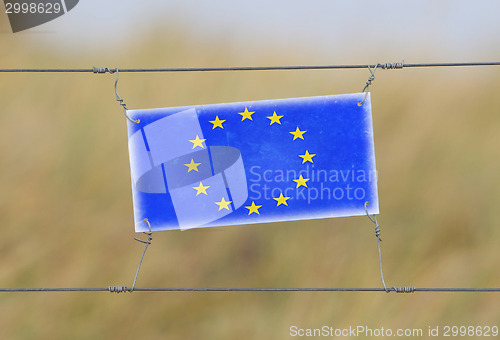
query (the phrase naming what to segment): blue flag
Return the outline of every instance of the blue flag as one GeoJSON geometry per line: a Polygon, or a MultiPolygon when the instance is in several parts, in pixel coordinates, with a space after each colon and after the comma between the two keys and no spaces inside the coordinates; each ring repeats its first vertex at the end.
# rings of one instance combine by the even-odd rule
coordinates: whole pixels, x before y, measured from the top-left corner
{"type": "Polygon", "coordinates": [[[136,232],[148,231],[148,227],[143,219],[147,218],[153,230],[169,230],[350,216],[363,215],[365,201],[369,202],[368,211],[372,214],[378,214],[377,185],[370,97],[360,104],[366,94],[355,94],[274,100],[128,111],[130,118],[140,120],[139,124],[128,122],[129,147],[134,211],[136,232]]]}

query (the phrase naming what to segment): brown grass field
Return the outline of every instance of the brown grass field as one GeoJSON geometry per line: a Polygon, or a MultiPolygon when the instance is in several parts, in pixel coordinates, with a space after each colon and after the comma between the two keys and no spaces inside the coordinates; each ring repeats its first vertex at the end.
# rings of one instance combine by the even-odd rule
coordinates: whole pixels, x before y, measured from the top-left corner
{"type": "MultiPolygon", "coordinates": [[[[125,118],[114,98],[112,75],[74,74],[4,74],[0,74],[0,229],[0,287],[102,287],[131,284],[144,245],[134,241],[132,207],[125,118]]],[[[500,204],[500,97],[498,93],[499,68],[475,68],[378,70],[371,90],[379,187],[385,276],[388,286],[445,287],[500,287],[500,233],[498,211],[500,204]]],[[[499,293],[278,293],[76,293],[0,293],[0,339],[286,339],[291,325],[310,328],[326,325],[340,327],[363,325],[375,328],[423,328],[450,325],[500,325],[499,293]]],[[[143,263],[137,287],[381,287],[373,225],[366,217],[308,221],[156,233],[143,263]]],[[[169,74],[121,74],[118,91],[130,108],[148,108],[360,92],[369,74],[367,70],[343,71],[250,72],[169,74]]],[[[285,52],[261,53],[258,58],[243,61],[223,40],[200,46],[179,28],[178,37],[158,42],[154,35],[135,46],[122,45],[107,54],[66,54],[36,43],[37,35],[25,35],[15,41],[11,34],[0,33],[0,67],[93,67],[216,66],[233,65],[235,59],[246,65],[329,63],[319,57],[308,63],[307,50],[292,57],[285,52]]],[[[0,23],[5,33],[9,30],[5,20],[0,23]]]]}

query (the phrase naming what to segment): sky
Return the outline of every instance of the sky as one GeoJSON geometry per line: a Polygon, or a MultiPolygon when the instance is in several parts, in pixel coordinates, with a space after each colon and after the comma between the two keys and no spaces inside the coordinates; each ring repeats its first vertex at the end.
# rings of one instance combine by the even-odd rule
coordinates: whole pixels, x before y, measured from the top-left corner
{"type": "Polygon", "coordinates": [[[129,45],[139,44],[143,38],[158,26],[164,36],[173,39],[180,30],[189,32],[191,38],[205,44],[221,40],[231,45],[242,54],[265,50],[277,50],[296,51],[318,60],[317,55],[328,57],[341,56],[349,58],[346,62],[367,62],[368,57],[389,58],[391,62],[411,58],[407,62],[430,61],[445,61],[498,60],[500,28],[500,0],[431,0],[329,1],[265,0],[241,1],[218,0],[214,1],[156,0],[133,1],[129,0],[80,0],[79,4],[66,15],[36,28],[15,34],[35,36],[40,43],[64,49],[71,45],[71,52],[110,49],[125,44],[129,45]]]}

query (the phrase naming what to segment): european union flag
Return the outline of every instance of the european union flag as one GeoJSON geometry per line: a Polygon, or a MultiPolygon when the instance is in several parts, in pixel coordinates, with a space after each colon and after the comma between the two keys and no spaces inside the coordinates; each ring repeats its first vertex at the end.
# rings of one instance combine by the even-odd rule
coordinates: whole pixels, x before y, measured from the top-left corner
{"type": "Polygon", "coordinates": [[[370,96],[361,104],[365,93],[354,94],[246,102],[223,104],[127,111],[131,118],[140,120],[139,124],[128,122],[129,148],[136,233],[148,230],[143,219],[148,218],[153,230],[168,230],[350,216],[365,214],[364,203],[369,200],[369,214],[379,213],[370,96]]]}

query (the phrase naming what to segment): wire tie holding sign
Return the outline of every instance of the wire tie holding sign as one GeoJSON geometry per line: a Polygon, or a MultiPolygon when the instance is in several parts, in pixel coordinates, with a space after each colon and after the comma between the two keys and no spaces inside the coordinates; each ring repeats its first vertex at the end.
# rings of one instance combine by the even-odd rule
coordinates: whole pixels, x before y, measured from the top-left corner
{"type": "Polygon", "coordinates": [[[364,206],[366,214],[371,222],[375,224],[375,236],[377,237],[378,249],[379,259],[380,273],[383,286],[384,290],[388,293],[392,291],[399,293],[412,293],[416,290],[414,286],[410,287],[395,287],[387,288],[385,282],[383,272],[382,260],[381,249],[380,243],[382,242],[380,235],[381,234],[380,225],[377,220],[376,215],[370,216],[367,209],[369,202],[367,201],[364,206]]]}
{"type": "Polygon", "coordinates": [[[119,95],[117,91],[117,86],[119,78],[119,68],[111,69],[107,67],[93,67],[92,70],[94,74],[98,74],[96,73],[102,74],[109,73],[111,74],[116,73],[116,78],[114,86],[116,99],[122,107],[124,112],[125,117],[130,121],[134,123],[139,123],[140,121],[139,119],[135,120],[132,119],[128,116],[127,111],[128,109],[125,102],[124,101],[119,95]]]}
{"type": "Polygon", "coordinates": [[[137,241],[145,244],[145,248],[144,249],[140,260],[137,268],[133,283],[131,289],[126,286],[109,286],[108,289],[109,292],[116,293],[128,292],[132,293],[134,291],[139,272],[141,266],[146,252],[152,240],[152,233],[151,226],[148,219],[146,218],[145,217],[144,221],[148,226],[148,232],[142,232],[147,236],[147,240],[142,240],[137,238],[133,238],[137,241]]]}
{"type": "Polygon", "coordinates": [[[388,69],[402,69],[404,66],[404,59],[402,62],[390,63],[382,63],[384,64],[379,63],[373,66],[373,69],[370,64],[367,66],[370,72],[370,75],[363,88],[362,93],[366,93],[362,101],[358,103],[358,106],[362,106],[365,101],[367,97],[368,93],[369,86],[373,83],[372,82],[375,78],[375,72],[377,68],[388,69]]]}
{"type": "Polygon", "coordinates": [[[132,292],[134,290],[139,272],[141,265],[148,247],[151,243],[152,239],[152,234],[151,225],[148,219],[146,218],[145,217],[144,221],[148,226],[148,232],[143,232],[147,237],[146,241],[137,238],[133,238],[137,241],[145,244],[145,248],[144,249],[139,263],[137,268],[132,287],[129,291],[132,292]]]}

